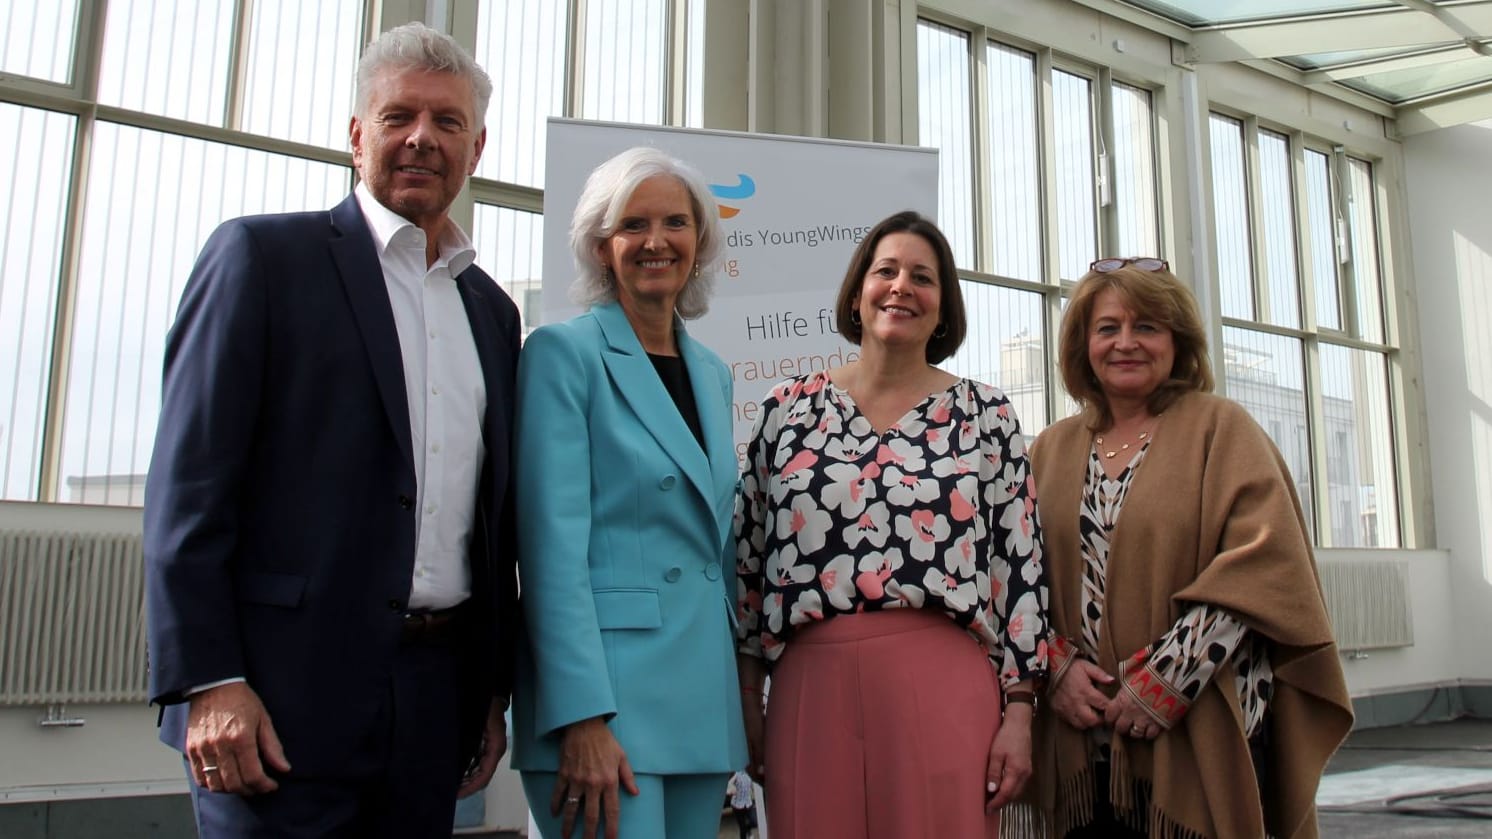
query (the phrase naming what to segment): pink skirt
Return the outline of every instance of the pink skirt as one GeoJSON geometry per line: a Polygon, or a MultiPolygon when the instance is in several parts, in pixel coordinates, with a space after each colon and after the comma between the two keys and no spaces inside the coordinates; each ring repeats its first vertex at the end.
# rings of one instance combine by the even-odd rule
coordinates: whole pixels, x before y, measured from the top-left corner
{"type": "Polygon", "coordinates": [[[772,674],[765,731],[766,816],[771,839],[812,839],[864,837],[871,839],[998,837],[999,818],[984,813],[987,760],[1000,718],[1001,698],[995,672],[982,646],[947,617],[932,611],[901,609],[836,617],[801,629],[791,638],[772,674]]]}

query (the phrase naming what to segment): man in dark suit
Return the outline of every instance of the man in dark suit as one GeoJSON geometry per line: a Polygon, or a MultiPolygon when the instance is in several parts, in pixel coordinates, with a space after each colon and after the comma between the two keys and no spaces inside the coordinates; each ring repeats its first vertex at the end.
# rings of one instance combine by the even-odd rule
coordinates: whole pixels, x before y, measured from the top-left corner
{"type": "Polygon", "coordinates": [[[146,495],[145,532],[151,701],[162,704],[161,738],[185,754],[200,833],[208,837],[450,837],[456,797],[485,787],[507,743],[503,717],[512,683],[511,628],[516,615],[508,449],[520,324],[515,305],[474,262],[470,241],[447,213],[482,152],[491,81],[455,41],[416,23],[380,35],[360,62],[351,140],[361,184],[331,211],[241,218],[224,223],[207,242],[188,282],[166,349],[163,405],[146,495]]]}

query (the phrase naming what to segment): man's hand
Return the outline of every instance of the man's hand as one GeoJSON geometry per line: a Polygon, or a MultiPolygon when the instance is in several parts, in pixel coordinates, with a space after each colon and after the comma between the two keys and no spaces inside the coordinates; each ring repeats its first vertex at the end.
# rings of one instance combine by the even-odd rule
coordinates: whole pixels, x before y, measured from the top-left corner
{"type": "Polygon", "coordinates": [[[507,745],[507,736],[503,704],[500,700],[494,699],[491,704],[484,729],[478,757],[463,779],[458,791],[458,798],[464,798],[483,790],[490,781],[500,760],[505,753],[507,745]]]}
{"type": "Polygon", "coordinates": [[[288,772],[291,768],[269,717],[257,694],[244,682],[235,682],[218,686],[191,696],[185,748],[194,781],[205,789],[248,796],[271,792],[278,788],[278,783],[266,774],[265,767],[280,773],[288,772]]]}
{"type": "Polygon", "coordinates": [[[619,785],[635,797],[640,792],[624,751],[602,718],[596,717],[568,725],[563,735],[558,775],[550,804],[551,815],[563,816],[561,836],[571,837],[578,815],[583,815],[584,839],[595,839],[603,814],[605,820],[604,839],[618,839],[620,804],[619,785]]]}

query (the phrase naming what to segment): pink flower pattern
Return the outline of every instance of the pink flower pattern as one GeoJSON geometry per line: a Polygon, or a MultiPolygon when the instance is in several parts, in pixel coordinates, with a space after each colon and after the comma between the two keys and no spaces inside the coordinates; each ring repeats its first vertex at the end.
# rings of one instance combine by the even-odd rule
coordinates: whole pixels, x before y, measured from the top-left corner
{"type": "Polygon", "coordinates": [[[892,608],[933,608],[942,611],[984,645],[1004,685],[1046,674],[1047,587],[1034,485],[1015,413],[998,389],[964,379],[931,396],[878,437],[847,394],[820,372],[782,382],[767,396],[750,444],[735,516],[740,651],[775,662],[797,627],[836,615],[892,608]]]}

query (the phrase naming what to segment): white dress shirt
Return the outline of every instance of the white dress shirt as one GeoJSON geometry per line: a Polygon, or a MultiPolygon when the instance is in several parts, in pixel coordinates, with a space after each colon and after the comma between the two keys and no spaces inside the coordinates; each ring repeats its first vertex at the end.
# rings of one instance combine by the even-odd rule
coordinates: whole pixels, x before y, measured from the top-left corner
{"type": "Polygon", "coordinates": [[[454,606],[471,596],[467,549],[472,532],[480,472],[485,453],[481,432],[487,397],[479,358],[455,277],[475,262],[475,251],[468,236],[453,222],[448,222],[438,242],[439,254],[434,264],[426,268],[426,235],[421,229],[380,204],[362,182],[354,190],[378,251],[400,343],[417,485],[416,551],[409,610],[434,610],[454,606]]]}

